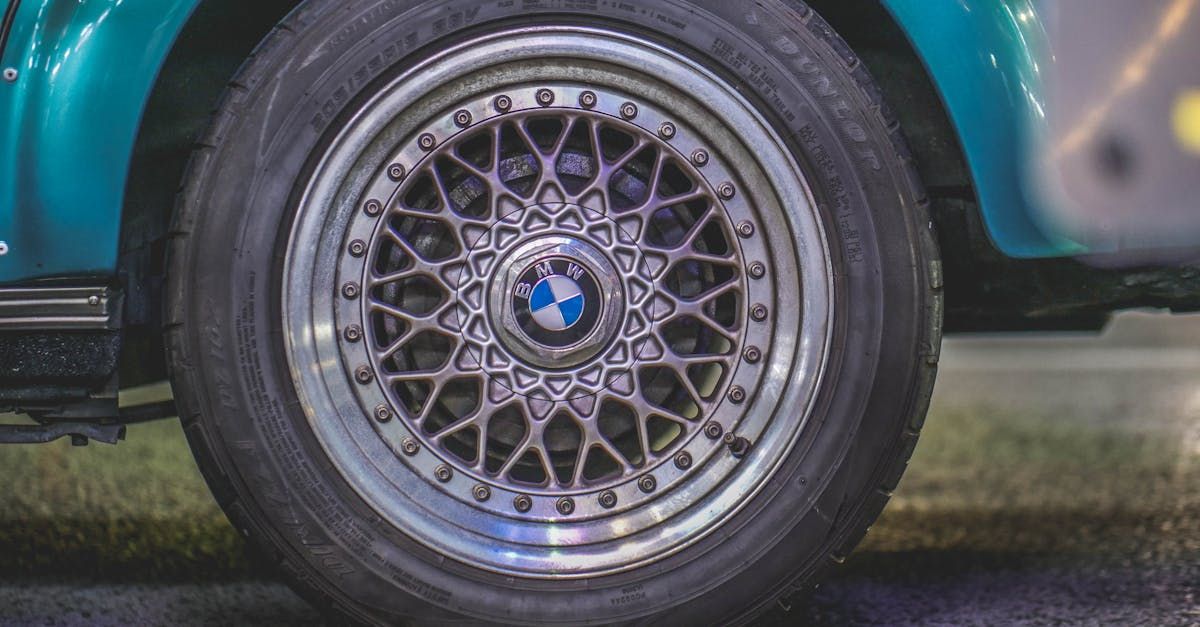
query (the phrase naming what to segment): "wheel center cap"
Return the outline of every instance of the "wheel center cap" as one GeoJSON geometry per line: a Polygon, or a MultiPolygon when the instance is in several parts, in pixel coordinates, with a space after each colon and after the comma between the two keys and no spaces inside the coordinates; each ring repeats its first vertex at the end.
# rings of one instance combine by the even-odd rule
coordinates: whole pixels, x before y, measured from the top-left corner
{"type": "Polygon", "coordinates": [[[500,406],[515,394],[524,397],[531,418],[545,421],[564,401],[580,412],[591,412],[600,401],[599,393],[605,390],[627,395],[635,393],[634,367],[642,358],[659,359],[666,350],[653,335],[656,294],[653,275],[641,248],[620,224],[603,213],[573,203],[545,202],[510,211],[485,231],[470,234],[474,242],[457,274],[453,318],[467,349],[456,356],[463,368],[482,370],[488,377],[487,399],[500,406]]]}
{"type": "Polygon", "coordinates": [[[500,264],[489,302],[498,334],[510,350],[528,362],[545,368],[565,368],[577,365],[593,357],[608,343],[619,326],[624,303],[620,276],[606,257],[590,244],[568,236],[552,235],[538,238],[520,246],[500,264]]]}
{"type": "Polygon", "coordinates": [[[569,346],[585,338],[600,318],[602,298],[597,281],[580,262],[568,257],[552,257],[539,261],[520,278],[514,290],[512,301],[515,316],[523,332],[536,342],[549,347],[569,346]]]}

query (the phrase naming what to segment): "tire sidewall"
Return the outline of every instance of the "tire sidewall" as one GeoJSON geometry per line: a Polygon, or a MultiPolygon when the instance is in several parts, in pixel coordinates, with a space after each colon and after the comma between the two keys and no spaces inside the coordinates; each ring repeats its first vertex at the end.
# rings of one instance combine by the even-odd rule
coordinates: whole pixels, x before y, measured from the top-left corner
{"type": "Polygon", "coordinates": [[[339,2],[320,0],[303,4],[258,52],[220,112],[211,154],[193,170],[195,183],[181,219],[190,235],[173,261],[173,296],[182,340],[172,343],[180,405],[200,417],[188,434],[230,519],[286,567],[292,579],[362,620],[452,620],[450,612],[517,622],[583,620],[606,622],[643,617],[690,598],[692,603],[672,611],[672,620],[731,618],[817,568],[851,521],[854,504],[872,485],[905,422],[916,375],[913,362],[921,343],[922,282],[913,215],[886,131],[831,48],[803,27],[803,7],[769,3],[694,2],[719,20],[697,14],[682,2],[657,2],[647,16],[612,6],[553,10],[551,2],[480,2],[476,0],[339,2]],[[834,253],[837,322],[833,358],[800,444],[752,504],[709,538],[649,569],[577,583],[516,587],[510,579],[451,565],[383,523],[337,475],[312,433],[296,397],[283,345],[280,300],[282,258],[303,178],[348,105],[370,91],[377,79],[420,58],[425,49],[492,21],[522,19],[543,10],[570,19],[602,19],[639,32],[652,23],[657,36],[703,54],[712,67],[744,85],[788,138],[813,187],[834,253]],[[753,564],[730,579],[718,580],[731,564],[753,564]]]}

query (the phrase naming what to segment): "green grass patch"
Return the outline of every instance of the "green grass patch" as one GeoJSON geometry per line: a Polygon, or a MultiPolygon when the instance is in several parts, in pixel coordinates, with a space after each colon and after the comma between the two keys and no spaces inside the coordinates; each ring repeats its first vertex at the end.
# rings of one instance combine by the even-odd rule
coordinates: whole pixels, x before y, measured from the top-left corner
{"type": "Polygon", "coordinates": [[[73,447],[65,440],[45,445],[0,446],[0,475],[6,478],[9,489],[0,499],[0,577],[25,576],[69,576],[89,579],[150,581],[242,578],[255,574],[244,554],[243,543],[216,504],[196,467],[177,420],[130,426],[126,441],[115,446],[93,443],[86,447],[73,447]]]}
{"type": "MultiPolygon", "coordinates": [[[[935,561],[948,555],[1003,556],[1083,553],[1100,549],[1115,555],[1200,553],[1200,474],[1179,440],[1168,434],[1133,433],[1045,416],[1013,415],[1000,408],[934,409],[907,474],[892,502],[851,563],[873,568],[896,562],[897,569],[912,566],[924,556],[935,561]]],[[[0,473],[10,487],[0,498],[0,578],[65,577],[110,581],[227,580],[261,576],[245,556],[243,543],[214,502],[197,469],[177,420],[131,426],[127,440],[114,447],[98,444],[77,449],[64,440],[49,445],[0,447],[0,473]]]]}

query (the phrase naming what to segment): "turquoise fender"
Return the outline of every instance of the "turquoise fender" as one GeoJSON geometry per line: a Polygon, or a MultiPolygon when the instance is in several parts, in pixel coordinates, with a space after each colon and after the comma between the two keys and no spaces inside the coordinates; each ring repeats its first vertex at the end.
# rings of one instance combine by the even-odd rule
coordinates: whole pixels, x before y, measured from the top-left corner
{"type": "MultiPolygon", "coordinates": [[[[0,285],[42,278],[88,275],[111,276],[116,269],[124,189],[142,113],[163,61],[200,0],[22,0],[0,66],[16,70],[16,79],[0,82],[0,253],[0,285]]],[[[1084,246],[1056,236],[1041,224],[1023,185],[1020,130],[1040,120],[1040,91],[1037,55],[1045,37],[1032,0],[881,0],[910,38],[937,84],[966,153],[990,234],[1001,251],[1016,257],[1062,256],[1088,252],[1084,246]]]]}
{"type": "Polygon", "coordinates": [[[89,275],[111,276],[116,270],[124,187],[144,107],[159,71],[174,42],[199,0],[21,0],[0,67],[16,70],[15,80],[0,81],[0,240],[8,250],[0,258],[0,284],[46,277],[89,275]]]}
{"type": "Polygon", "coordinates": [[[971,172],[987,229],[997,247],[1008,256],[1027,258],[1070,256],[1092,252],[1084,245],[1056,235],[1056,229],[1042,220],[1050,214],[1039,208],[1037,196],[1031,193],[1024,166],[1028,138],[1045,124],[1040,63],[1049,58],[1046,32],[1035,3],[1030,0],[882,0],[920,55],[934,81],[956,129],[971,172]]]}

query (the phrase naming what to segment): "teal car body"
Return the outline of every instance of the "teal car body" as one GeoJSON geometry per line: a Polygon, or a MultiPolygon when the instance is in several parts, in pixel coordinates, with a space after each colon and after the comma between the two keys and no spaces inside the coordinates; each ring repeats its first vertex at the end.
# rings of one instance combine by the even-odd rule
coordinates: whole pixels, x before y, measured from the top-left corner
{"type": "Polygon", "coordinates": [[[983,218],[994,244],[1007,255],[1020,258],[1058,257],[1098,252],[1079,242],[1071,241],[1042,221],[1048,213],[1037,206],[1039,201],[1030,191],[1021,165],[1030,133],[1043,123],[1043,84],[1038,62],[1047,47],[1046,33],[1033,0],[964,0],[960,1],[884,0],[885,5],[905,32],[928,69],[952,119],[973,179],[983,218]]]}
{"type": "MultiPolygon", "coordinates": [[[[163,63],[201,0],[11,0],[11,31],[3,51],[2,67],[14,70],[0,86],[0,237],[7,250],[0,258],[0,285],[53,277],[110,275],[116,271],[123,204],[132,155],[142,115],[163,63]]],[[[1020,170],[1022,130],[1040,119],[1041,88],[1035,56],[1044,39],[1037,11],[1029,0],[881,0],[912,44],[941,96],[964,153],[987,232],[997,249],[1009,256],[1021,258],[1058,257],[1093,252],[1083,243],[1071,241],[1038,219],[1042,214],[1030,199],[1020,170]]]]}
{"type": "Polygon", "coordinates": [[[3,57],[3,67],[16,70],[15,78],[0,85],[0,241],[7,242],[8,253],[0,258],[0,284],[47,277],[112,274],[116,270],[122,207],[128,170],[145,103],[167,54],[198,2],[155,0],[26,0],[18,4],[3,57]]]}

